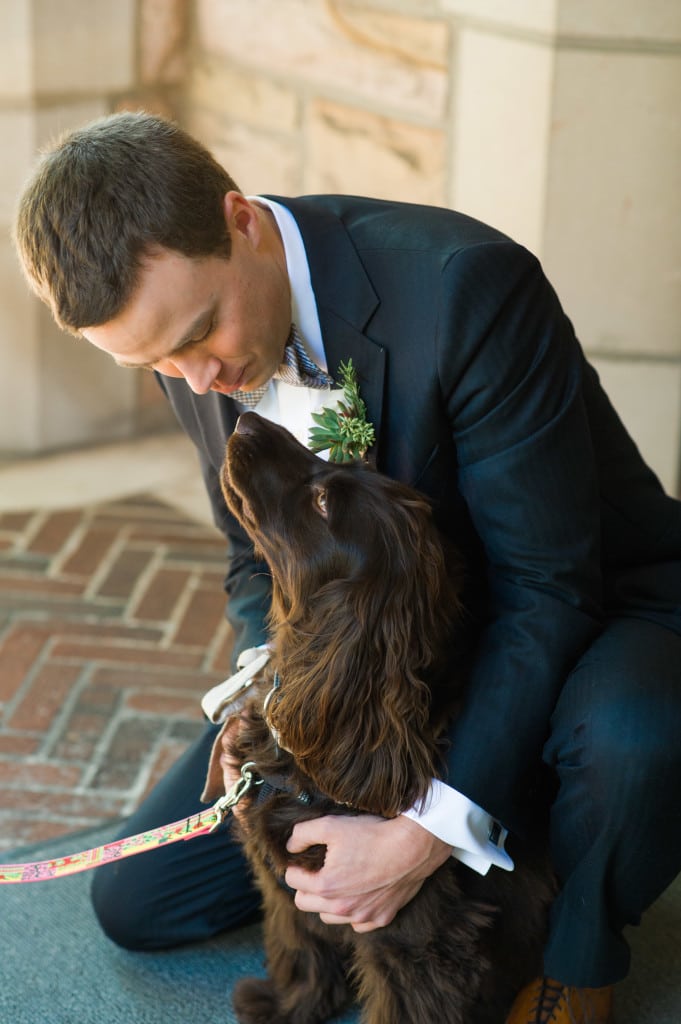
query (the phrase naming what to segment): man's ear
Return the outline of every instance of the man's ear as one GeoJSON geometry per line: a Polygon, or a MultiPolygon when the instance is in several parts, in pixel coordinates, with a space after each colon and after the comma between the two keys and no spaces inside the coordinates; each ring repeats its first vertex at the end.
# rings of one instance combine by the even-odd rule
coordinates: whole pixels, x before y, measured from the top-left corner
{"type": "Polygon", "coordinates": [[[232,190],[225,194],[223,201],[223,210],[227,227],[231,235],[237,233],[249,241],[254,248],[260,243],[261,227],[259,216],[255,206],[240,192],[232,190]]]}

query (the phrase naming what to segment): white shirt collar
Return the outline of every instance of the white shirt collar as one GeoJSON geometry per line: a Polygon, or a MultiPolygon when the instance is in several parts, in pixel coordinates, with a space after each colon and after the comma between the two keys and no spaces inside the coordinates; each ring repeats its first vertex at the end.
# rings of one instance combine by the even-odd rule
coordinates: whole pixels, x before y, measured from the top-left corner
{"type": "Polygon", "coordinates": [[[295,324],[310,356],[319,367],[328,372],[328,366],[324,349],[315,297],[312,287],[309,266],[302,237],[294,217],[286,207],[269,199],[258,196],[248,196],[250,200],[268,208],[273,214],[282,239],[291,290],[292,320],[295,324]]]}

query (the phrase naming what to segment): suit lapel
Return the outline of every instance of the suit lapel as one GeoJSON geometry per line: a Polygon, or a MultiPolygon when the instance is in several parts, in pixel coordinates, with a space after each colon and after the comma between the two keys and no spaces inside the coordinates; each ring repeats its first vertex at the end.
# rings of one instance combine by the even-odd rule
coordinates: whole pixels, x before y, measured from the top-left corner
{"type": "Polygon", "coordinates": [[[273,200],[287,207],[295,218],[304,241],[315,296],[329,372],[338,380],[340,363],[351,359],[356,370],[361,396],[367,407],[367,417],[374,424],[379,444],[382,415],[387,353],[384,347],[372,341],[363,331],[379,304],[379,300],[359,258],[349,234],[338,217],[314,199],[292,199],[270,196],[273,200]]]}

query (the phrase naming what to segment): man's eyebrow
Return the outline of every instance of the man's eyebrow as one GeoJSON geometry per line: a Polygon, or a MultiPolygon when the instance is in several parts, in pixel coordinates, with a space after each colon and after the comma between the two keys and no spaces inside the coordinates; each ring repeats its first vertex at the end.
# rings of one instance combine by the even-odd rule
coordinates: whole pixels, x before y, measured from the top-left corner
{"type": "Polygon", "coordinates": [[[153,369],[155,364],[172,357],[176,353],[200,336],[203,329],[213,318],[215,311],[215,302],[210,307],[202,312],[196,317],[180,340],[167,352],[142,363],[130,362],[120,359],[115,359],[116,364],[122,368],[143,369],[153,369]]]}

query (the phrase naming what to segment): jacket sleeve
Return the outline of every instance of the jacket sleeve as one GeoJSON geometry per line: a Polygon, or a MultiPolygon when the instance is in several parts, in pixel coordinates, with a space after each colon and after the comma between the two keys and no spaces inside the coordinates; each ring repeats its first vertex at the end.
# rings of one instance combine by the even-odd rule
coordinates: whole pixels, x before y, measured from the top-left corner
{"type": "Polygon", "coordinates": [[[164,377],[157,373],[156,378],[172,407],[179,422],[197,450],[201,471],[210,502],[214,521],[227,540],[227,570],[224,585],[228,598],[226,605],[226,617],[234,632],[233,655],[233,668],[241,651],[265,642],[267,634],[266,621],[271,599],[271,579],[266,563],[257,560],[249,538],[227,508],[220,485],[219,474],[227,440],[233,429],[237,414],[226,404],[231,400],[214,393],[194,397],[184,380],[164,377]]]}
{"type": "Polygon", "coordinates": [[[271,576],[267,564],[256,559],[252,543],[243,529],[227,508],[221,491],[218,473],[204,454],[200,452],[203,476],[213,511],[214,520],[227,539],[227,571],[224,582],[224,588],[228,598],[226,605],[226,617],[234,632],[232,667],[236,669],[236,660],[243,650],[265,643],[267,639],[266,621],[271,601],[271,576]]]}
{"type": "Polygon", "coordinates": [[[552,709],[570,669],[598,632],[602,621],[598,478],[589,423],[582,398],[583,357],[571,327],[537,261],[526,250],[506,241],[472,247],[450,259],[443,273],[438,332],[439,377],[457,452],[458,487],[484,548],[490,609],[478,640],[462,715],[457,721],[448,758],[448,782],[508,824],[519,809],[523,791],[547,737],[552,709]]]}

